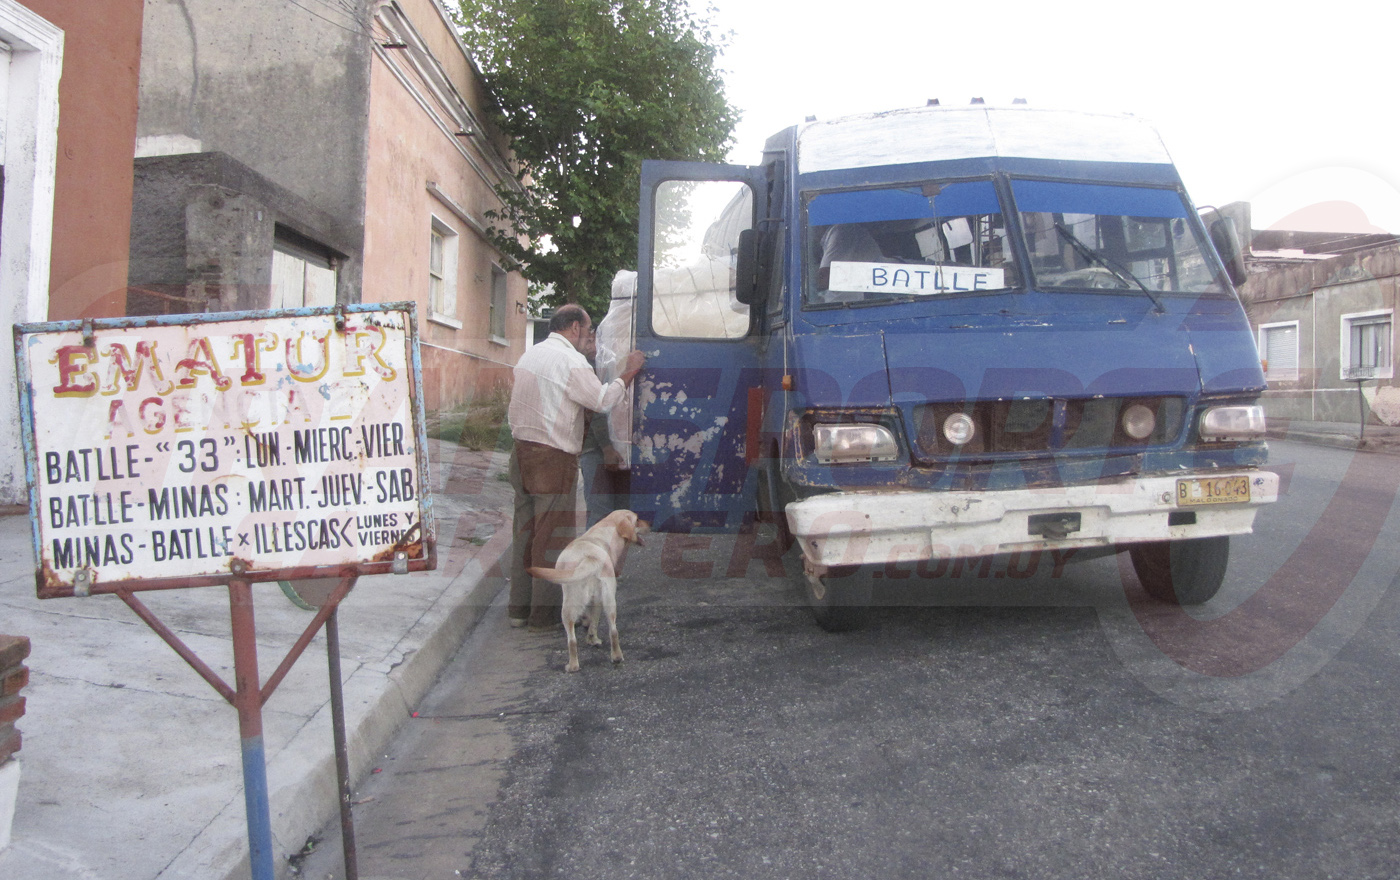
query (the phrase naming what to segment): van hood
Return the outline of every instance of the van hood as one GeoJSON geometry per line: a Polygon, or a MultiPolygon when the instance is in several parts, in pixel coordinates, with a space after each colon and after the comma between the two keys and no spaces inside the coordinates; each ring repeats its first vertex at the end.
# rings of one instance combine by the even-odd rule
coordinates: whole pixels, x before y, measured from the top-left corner
{"type": "Polygon", "coordinates": [[[828,325],[793,339],[792,365],[802,374],[801,385],[810,406],[882,407],[901,403],[1004,399],[1164,396],[1195,398],[1203,393],[1257,393],[1263,390],[1263,378],[1250,328],[1233,301],[1201,307],[1201,301],[1187,311],[1170,314],[1026,316],[1022,315],[928,316],[871,324],[828,325]]]}

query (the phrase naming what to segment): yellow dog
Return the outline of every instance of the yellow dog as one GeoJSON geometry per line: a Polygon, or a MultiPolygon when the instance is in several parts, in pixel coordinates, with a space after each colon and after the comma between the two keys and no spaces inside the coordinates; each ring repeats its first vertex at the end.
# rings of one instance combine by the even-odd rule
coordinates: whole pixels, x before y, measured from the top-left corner
{"type": "Polygon", "coordinates": [[[558,584],[562,587],[562,621],[567,635],[568,661],[565,671],[578,672],[579,665],[575,625],[587,612],[589,619],[588,644],[602,645],[598,632],[601,616],[605,615],[610,629],[611,661],[616,664],[623,661],[616,621],[616,579],[624,558],[628,543],[642,544],[641,537],[649,531],[649,525],[630,510],[619,510],[610,514],[573,541],[560,554],[554,568],[531,567],[530,574],[558,584]]]}

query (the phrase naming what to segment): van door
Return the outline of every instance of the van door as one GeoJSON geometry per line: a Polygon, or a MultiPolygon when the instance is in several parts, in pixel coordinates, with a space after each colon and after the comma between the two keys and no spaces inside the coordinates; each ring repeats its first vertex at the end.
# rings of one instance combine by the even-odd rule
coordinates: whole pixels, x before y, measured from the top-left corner
{"type": "Polygon", "coordinates": [[[742,302],[737,279],[742,272],[753,278],[754,223],[767,198],[762,168],[648,160],[643,165],[635,335],[637,347],[647,355],[646,366],[636,385],[631,484],[631,507],[661,531],[713,531],[737,529],[753,507],[755,479],[750,473],[761,413],[762,309],[742,302]]]}

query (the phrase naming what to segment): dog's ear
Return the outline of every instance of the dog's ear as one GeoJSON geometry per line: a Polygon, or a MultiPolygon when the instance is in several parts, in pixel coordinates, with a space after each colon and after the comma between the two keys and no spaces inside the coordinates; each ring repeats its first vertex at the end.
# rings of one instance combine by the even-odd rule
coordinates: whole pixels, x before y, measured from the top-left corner
{"type": "Polygon", "coordinates": [[[635,517],[622,517],[617,525],[618,535],[628,542],[639,543],[635,526],[635,517]]]}
{"type": "Polygon", "coordinates": [[[628,540],[640,546],[645,546],[641,536],[649,534],[649,526],[647,522],[640,519],[634,513],[626,523],[627,527],[627,531],[623,536],[628,540]]]}

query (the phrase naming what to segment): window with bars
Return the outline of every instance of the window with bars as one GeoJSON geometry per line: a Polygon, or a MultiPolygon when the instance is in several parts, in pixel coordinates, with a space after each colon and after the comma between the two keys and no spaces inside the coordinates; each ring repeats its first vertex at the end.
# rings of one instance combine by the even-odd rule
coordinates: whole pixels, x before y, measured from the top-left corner
{"type": "Polygon", "coordinates": [[[1390,310],[1342,316],[1341,361],[1343,380],[1353,380],[1371,378],[1392,378],[1394,363],[1393,354],[1393,316],[1390,310]]]}

